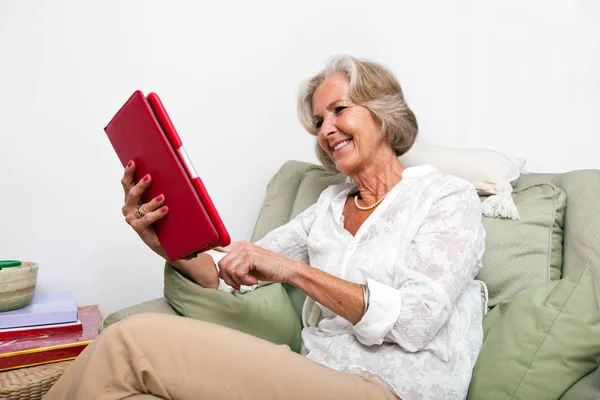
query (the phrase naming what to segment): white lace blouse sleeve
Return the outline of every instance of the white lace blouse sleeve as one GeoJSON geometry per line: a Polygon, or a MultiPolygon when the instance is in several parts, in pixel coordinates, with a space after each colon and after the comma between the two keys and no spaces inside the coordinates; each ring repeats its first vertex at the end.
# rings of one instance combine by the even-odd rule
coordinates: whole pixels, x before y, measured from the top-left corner
{"type": "Polygon", "coordinates": [[[464,181],[451,180],[441,190],[409,246],[405,258],[405,265],[397,266],[398,277],[395,288],[372,279],[367,279],[370,296],[369,308],[362,318],[353,328],[355,335],[360,342],[366,345],[375,345],[385,342],[395,342],[407,351],[414,352],[424,349],[436,335],[449,318],[457,300],[468,284],[476,275],[481,265],[480,261],[484,250],[485,232],[482,225],[480,201],[473,186],[464,181]]]}
{"type": "MultiPolygon", "coordinates": [[[[294,259],[308,264],[308,260],[307,240],[309,232],[315,219],[315,209],[316,205],[313,205],[286,224],[279,227],[273,230],[260,240],[255,243],[256,245],[288,258],[294,259]]],[[[212,250],[206,253],[211,255],[218,270],[218,262],[227,254],[212,250]]],[[[259,281],[257,285],[240,287],[240,292],[247,292],[272,282],[259,281]]],[[[228,285],[220,278],[217,290],[229,292],[233,292],[235,289],[228,285]]]]}

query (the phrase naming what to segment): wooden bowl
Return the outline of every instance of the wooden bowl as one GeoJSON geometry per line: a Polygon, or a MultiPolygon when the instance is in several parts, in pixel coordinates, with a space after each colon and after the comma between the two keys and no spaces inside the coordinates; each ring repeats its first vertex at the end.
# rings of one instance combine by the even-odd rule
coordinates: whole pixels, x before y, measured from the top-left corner
{"type": "Polygon", "coordinates": [[[20,266],[16,267],[4,268],[0,269],[0,312],[12,310],[27,306],[31,301],[35,292],[39,264],[32,262],[23,262],[20,266]]]}

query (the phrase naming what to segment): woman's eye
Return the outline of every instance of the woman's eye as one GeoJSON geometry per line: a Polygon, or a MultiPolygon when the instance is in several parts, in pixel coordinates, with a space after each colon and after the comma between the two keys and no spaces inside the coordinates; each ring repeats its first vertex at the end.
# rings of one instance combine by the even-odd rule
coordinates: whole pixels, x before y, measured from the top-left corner
{"type": "Polygon", "coordinates": [[[348,107],[343,106],[339,106],[337,107],[336,107],[334,111],[335,111],[336,114],[342,113],[341,112],[348,107]]]}
{"type": "Polygon", "coordinates": [[[315,125],[316,129],[320,129],[322,125],[323,121],[322,120],[318,120],[315,125]]]}

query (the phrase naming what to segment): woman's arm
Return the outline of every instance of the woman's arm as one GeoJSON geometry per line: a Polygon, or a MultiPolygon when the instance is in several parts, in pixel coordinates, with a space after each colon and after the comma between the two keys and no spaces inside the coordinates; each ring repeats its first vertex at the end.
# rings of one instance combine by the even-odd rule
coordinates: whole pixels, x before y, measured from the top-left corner
{"type": "Polygon", "coordinates": [[[294,273],[289,281],[289,283],[304,291],[308,296],[316,301],[336,314],[342,317],[354,325],[360,321],[364,313],[364,292],[361,284],[353,283],[337,277],[303,263],[297,262],[294,268],[294,273]]]}
{"type": "Polygon", "coordinates": [[[285,283],[289,283],[303,290],[307,295],[326,307],[354,324],[360,320],[364,312],[363,290],[362,285],[347,281],[312,267],[301,261],[291,259],[258,246],[249,242],[236,242],[222,249],[228,254],[219,262],[219,276],[230,286],[255,285],[259,280],[285,283]]]}

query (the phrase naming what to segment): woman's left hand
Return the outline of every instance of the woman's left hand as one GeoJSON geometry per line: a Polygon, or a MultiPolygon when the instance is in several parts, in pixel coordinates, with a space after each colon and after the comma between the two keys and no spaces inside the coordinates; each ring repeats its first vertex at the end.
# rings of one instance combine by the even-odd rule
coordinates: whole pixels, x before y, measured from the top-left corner
{"type": "Polygon", "coordinates": [[[234,242],[226,247],[219,247],[214,250],[216,250],[228,253],[225,257],[218,262],[219,270],[219,276],[229,285],[235,288],[241,285],[245,285],[249,286],[257,284],[258,280],[265,281],[270,281],[282,283],[290,281],[295,268],[296,261],[287,258],[262,248],[248,241],[234,242]]]}

